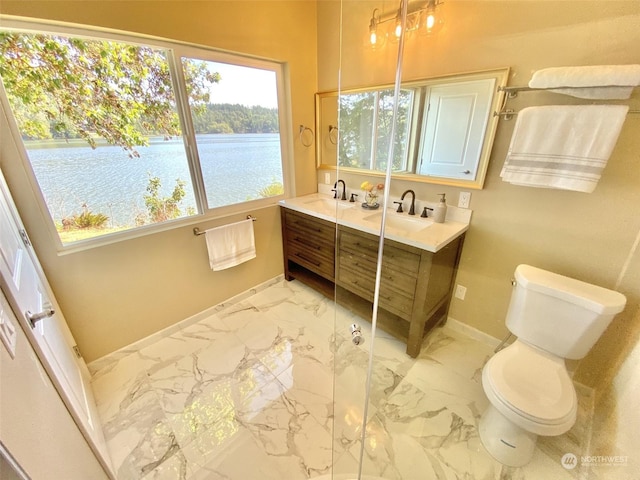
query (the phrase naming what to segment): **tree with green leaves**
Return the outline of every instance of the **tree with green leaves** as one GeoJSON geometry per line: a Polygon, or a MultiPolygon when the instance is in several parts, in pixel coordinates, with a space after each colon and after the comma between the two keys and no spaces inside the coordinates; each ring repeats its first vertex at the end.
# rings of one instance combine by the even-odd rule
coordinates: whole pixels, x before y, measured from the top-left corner
{"type": "MultiPolygon", "coordinates": [[[[112,41],[92,40],[55,35],[0,32],[0,73],[17,121],[23,134],[35,139],[50,138],[55,135],[79,136],[95,148],[97,137],[103,137],[109,144],[122,146],[131,156],[138,156],[135,147],[147,145],[147,136],[151,134],[173,137],[181,134],[168,62],[164,50],[112,41]]],[[[209,87],[220,80],[219,74],[208,71],[205,62],[184,60],[183,65],[191,108],[203,112],[209,100],[209,87]]]]}
{"type": "Polygon", "coordinates": [[[161,182],[159,178],[149,175],[149,181],[146,188],[147,193],[144,197],[145,205],[147,209],[150,220],[153,223],[161,222],[177,218],[182,214],[179,206],[186,193],[185,189],[186,183],[178,178],[172,194],[168,197],[160,197],[161,182]]]}

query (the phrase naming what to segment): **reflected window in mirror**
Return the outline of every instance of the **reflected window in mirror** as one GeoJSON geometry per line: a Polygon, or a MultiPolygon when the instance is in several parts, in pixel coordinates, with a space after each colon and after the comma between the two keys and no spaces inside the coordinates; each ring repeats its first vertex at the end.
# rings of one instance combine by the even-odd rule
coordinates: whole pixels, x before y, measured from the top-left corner
{"type": "MultiPolygon", "coordinates": [[[[482,188],[498,120],[492,113],[499,110],[505,94],[497,88],[506,85],[509,68],[404,82],[399,94],[397,119],[392,162],[392,176],[424,182],[478,188],[482,188]]],[[[317,149],[318,168],[338,168],[364,173],[382,172],[386,170],[391,138],[394,96],[391,85],[316,94],[316,121],[319,134],[317,149]]]]}
{"type": "MultiPolygon", "coordinates": [[[[344,94],[339,96],[339,122],[340,126],[338,166],[380,171],[386,171],[393,123],[394,89],[382,89],[344,94]]],[[[396,129],[392,171],[409,171],[409,152],[408,143],[415,93],[413,89],[402,89],[399,93],[397,114],[398,118],[396,129]]]]}

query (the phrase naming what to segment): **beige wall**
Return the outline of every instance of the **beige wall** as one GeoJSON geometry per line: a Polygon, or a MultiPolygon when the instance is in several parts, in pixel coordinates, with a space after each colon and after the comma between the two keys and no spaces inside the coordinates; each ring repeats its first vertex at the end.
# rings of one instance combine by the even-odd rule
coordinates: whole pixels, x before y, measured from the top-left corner
{"type": "MultiPolygon", "coordinates": [[[[473,217],[463,251],[457,282],[468,288],[465,301],[453,299],[450,316],[500,339],[508,332],[503,323],[511,291],[510,280],[517,264],[527,263],[607,287],[617,288],[628,297],[628,305],[578,367],[576,379],[596,388],[598,401],[592,448],[593,455],[631,455],[639,451],[637,397],[640,374],[637,367],[640,330],[640,252],[633,247],[640,233],[640,115],[628,115],[619,140],[595,192],[588,194],[519,187],[502,182],[499,176],[512,133],[514,121],[500,121],[484,189],[472,192],[473,217]]],[[[640,1],[452,1],[443,4],[447,23],[437,37],[408,38],[403,59],[403,79],[409,79],[509,66],[511,71],[510,85],[526,85],[534,70],[554,66],[640,63],[640,1]]],[[[398,46],[390,44],[378,52],[364,47],[367,28],[373,8],[394,9],[391,2],[345,2],[343,12],[342,88],[393,82],[398,46]]],[[[318,85],[320,91],[335,90],[338,55],[322,55],[331,50],[339,24],[337,3],[319,2],[319,17],[328,21],[319,28],[318,85]]],[[[394,180],[390,188],[394,197],[411,187],[421,200],[436,201],[438,192],[446,192],[450,204],[456,204],[460,189],[394,180]]],[[[529,105],[573,102],[571,98],[539,93],[523,93],[508,106],[517,110],[529,105]]],[[[340,172],[349,186],[356,188],[364,177],[340,172]]],[[[640,87],[629,102],[635,110],[640,109],[640,87]]],[[[640,460],[629,457],[635,467],[640,460]]]]}
{"type": "MultiPolygon", "coordinates": [[[[193,225],[64,256],[58,256],[18,163],[14,147],[3,127],[0,147],[2,168],[37,252],[74,335],[88,362],[146,336],[282,273],[282,256],[278,207],[272,207],[251,212],[259,219],[255,224],[258,258],[243,265],[223,272],[213,272],[209,269],[204,239],[191,234],[193,225]]],[[[316,87],[316,7],[313,1],[164,1],[160,2],[138,1],[19,1],[3,0],[0,4],[0,13],[106,27],[195,43],[276,60],[287,63],[292,110],[291,117],[296,190],[299,195],[316,190],[314,149],[303,147],[295,134],[298,124],[314,125],[314,94],[316,87]]],[[[229,218],[204,222],[199,227],[209,227],[244,218],[242,213],[229,218]]]]}

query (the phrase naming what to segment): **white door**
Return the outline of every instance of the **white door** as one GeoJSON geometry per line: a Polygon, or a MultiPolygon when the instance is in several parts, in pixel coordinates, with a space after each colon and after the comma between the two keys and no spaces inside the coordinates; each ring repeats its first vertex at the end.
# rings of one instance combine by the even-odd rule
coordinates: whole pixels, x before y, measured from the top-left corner
{"type": "Polygon", "coordinates": [[[90,438],[90,442],[98,451],[105,465],[110,469],[108,453],[89,381],[89,374],[83,359],[77,353],[77,347],[32,249],[28,237],[15,208],[3,176],[0,171],[0,272],[13,300],[13,307],[23,315],[16,313],[29,339],[56,386],[79,426],[90,438]]]}
{"type": "Polygon", "coordinates": [[[418,173],[424,175],[471,180],[476,180],[478,161],[480,157],[495,85],[495,78],[448,84],[429,88],[427,101],[428,105],[426,117],[423,124],[418,173]]]}

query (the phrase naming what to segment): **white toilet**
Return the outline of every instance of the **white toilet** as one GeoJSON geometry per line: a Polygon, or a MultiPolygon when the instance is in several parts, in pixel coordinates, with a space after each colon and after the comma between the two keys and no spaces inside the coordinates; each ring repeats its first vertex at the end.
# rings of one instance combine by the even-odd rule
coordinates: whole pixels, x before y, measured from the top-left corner
{"type": "Polygon", "coordinates": [[[531,460],[538,436],[556,436],[566,432],[576,423],[577,399],[572,381],[566,369],[564,359],[579,359],[585,356],[608,326],[615,314],[622,311],[626,302],[625,296],[620,293],[526,265],[519,265],[515,272],[515,283],[506,319],[507,328],[518,338],[515,342],[492,357],[483,368],[482,382],[484,390],[491,404],[481,417],[479,431],[483,445],[496,460],[506,465],[516,467],[525,465],[531,460]]]}

